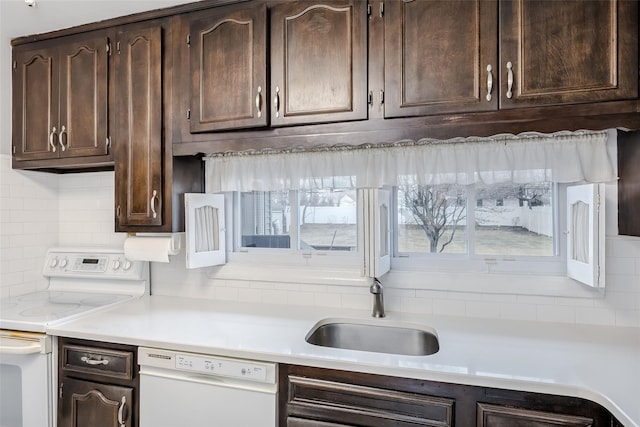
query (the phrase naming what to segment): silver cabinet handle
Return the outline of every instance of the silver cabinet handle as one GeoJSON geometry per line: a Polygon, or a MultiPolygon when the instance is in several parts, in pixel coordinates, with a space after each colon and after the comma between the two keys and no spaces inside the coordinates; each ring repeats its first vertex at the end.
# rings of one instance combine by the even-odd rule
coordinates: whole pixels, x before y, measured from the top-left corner
{"type": "Polygon", "coordinates": [[[150,208],[152,213],[152,217],[155,219],[157,217],[157,213],[155,207],[155,199],[159,198],[156,190],[153,190],[150,200],[150,208]]]}
{"type": "Polygon", "coordinates": [[[512,68],[514,67],[510,61],[506,63],[506,67],[508,72],[507,83],[508,81],[508,89],[506,94],[507,98],[511,99],[513,95],[512,88],[513,90],[514,77],[512,68]]]}
{"type": "Polygon", "coordinates": [[[59,143],[62,151],[66,151],[67,146],[65,146],[64,141],[66,138],[67,132],[65,126],[63,125],[60,132],[59,137],[59,143]]]}
{"type": "Polygon", "coordinates": [[[261,86],[258,86],[257,93],[255,100],[256,107],[257,111],[257,115],[259,119],[262,115],[262,90],[261,86]]]}
{"type": "Polygon", "coordinates": [[[279,117],[279,111],[280,97],[279,95],[280,91],[279,87],[276,87],[275,92],[274,100],[275,116],[278,117],[279,117]]]}
{"type": "Polygon", "coordinates": [[[56,135],[56,129],[55,125],[52,129],[51,133],[49,135],[49,145],[51,146],[52,150],[55,154],[56,150],[57,152],[54,140],[54,138],[56,135]]]}
{"type": "Polygon", "coordinates": [[[92,366],[99,365],[108,365],[109,361],[108,359],[98,360],[92,359],[86,356],[81,357],[81,361],[87,364],[92,366]]]}
{"type": "Polygon", "coordinates": [[[492,71],[492,67],[490,63],[486,68],[487,72],[487,92],[486,99],[489,103],[490,102],[492,97],[493,80],[492,71]]]}
{"type": "Polygon", "coordinates": [[[121,402],[120,406],[118,410],[118,419],[119,427],[125,427],[125,422],[124,418],[126,402],[126,398],[124,395],[121,400],[121,402]]]}

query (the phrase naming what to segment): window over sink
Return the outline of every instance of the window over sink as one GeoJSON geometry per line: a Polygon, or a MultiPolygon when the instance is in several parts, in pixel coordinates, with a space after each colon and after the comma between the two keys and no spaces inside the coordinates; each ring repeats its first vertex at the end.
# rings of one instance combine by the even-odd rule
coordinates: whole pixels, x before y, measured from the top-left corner
{"type": "MultiPolygon", "coordinates": [[[[603,259],[598,250],[604,251],[603,219],[597,197],[580,205],[579,215],[572,215],[578,208],[567,208],[567,190],[576,184],[610,181],[615,176],[607,148],[608,132],[586,132],[548,135],[502,136],[451,141],[404,142],[384,147],[335,147],[318,150],[207,157],[207,187],[209,191],[223,191],[228,204],[227,229],[234,231],[227,240],[231,260],[269,267],[276,265],[295,265],[303,268],[337,266],[357,271],[360,277],[379,277],[388,271],[497,273],[564,276],[568,273],[567,259],[589,264],[603,259]],[[567,236],[579,243],[580,258],[568,257],[567,236]]],[[[603,286],[596,276],[604,274],[596,267],[588,267],[596,278],[586,282],[595,287],[603,286]]]]}

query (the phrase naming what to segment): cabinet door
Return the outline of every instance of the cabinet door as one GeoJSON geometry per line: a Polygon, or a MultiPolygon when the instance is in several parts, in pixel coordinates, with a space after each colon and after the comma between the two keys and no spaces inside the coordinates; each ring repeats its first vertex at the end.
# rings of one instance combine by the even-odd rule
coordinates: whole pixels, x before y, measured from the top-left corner
{"type": "Polygon", "coordinates": [[[594,425],[594,419],[577,416],[517,408],[506,406],[477,403],[477,427],[555,427],[559,426],[574,427],[590,427],[594,425]]]}
{"type": "Polygon", "coordinates": [[[58,120],[58,63],[57,46],[36,49],[14,48],[13,55],[13,121],[12,125],[14,154],[16,160],[32,160],[58,158],[59,154],[58,133],[59,129],[58,120]]]}
{"type": "Polygon", "coordinates": [[[162,91],[162,31],[159,26],[124,31],[118,35],[117,50],[115,61],[115,96],[117,105],[115,131],[117,136],[115,142],[115,181],[117,214],[116,231],[120,231],[120,226],[162,226],[162,91]]]}
{"type": "Polygon", "coordinates": [[[59,403],[58,427],[132,427],[133,411],[133,388],[111,385],[101,384],[65,378],[61,383],[61,397],[59,403]]]}
{"type": "Polygon", "coordinates": [[[190,27],[191,46],[190,50],[191,72],[191,111],[190,126],[191,132],[202,132],[226,129],[266,126],[268,115],[265,101],[268,96],[266,81],[266,5],[262,4],[250,9],[231,11],[226,8],[219,10],[213,15],[191,22],[190,27]]]}
{"type": "Polygon", "coordinates": [[[454,112],[497,110],[497,79],[498,75],[497,54],[497,1],[471,0],[430,0],[425,1],[397,1],[385,2],[385,100],[384,111],[385,117],[394,117],[426,115],[454,112]]]}
{"type": "Polygon", "coordinates": [[[591,102],[638,98],[638,7],[636,1],[622,0],[576,0],[558,1],[536,0],[509,0],[500,3],[500,19],[501,37],[500,48],[501,108],[508,108],[567,103],[591,102]]]}
{"type": "Polygon", "coordinates": [[[617,138],[618,173],[619,177],[618,184],[618,222],[619,234],[640,237],[640,215],[638,215],[640,208],[640,168],[637,167],[640,165],[640,131],[628,132],[618,131],[617,138]]]}
{"type": "Polygon", "coordinates": [[[60,157],[68,157],[106,155],[109,149],[108,132],[108,39],[103,36],[75,42],[62,44],[60,48],[60,91],[59,142],[61,150],[60,157]]]}
{"type": "Polygon", "coordinates": [[[271,125],[282,125],[367,119],[367,2],[356,0],[351,1],[293,2],[275,5],[271,10],[271,125]]]}

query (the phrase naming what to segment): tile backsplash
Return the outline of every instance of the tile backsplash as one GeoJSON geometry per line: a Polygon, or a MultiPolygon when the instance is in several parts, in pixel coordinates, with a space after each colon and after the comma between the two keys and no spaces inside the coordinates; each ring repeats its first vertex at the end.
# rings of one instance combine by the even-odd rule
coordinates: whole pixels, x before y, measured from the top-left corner
{"type": "MultiPolygon", "coordinates": [[[[46,281],[40,276],[47,248],[54,246],[122,246],[126,235],[114,232],[114,195],[113,172],[86,173],[62,175],[11,170],[9,155],[0,155],[0,296],[17,295],[46,287],[46,281]]],[[[385,301],[388,312],[396,311],[539,321],[640,327],[640,237],[608,236],[607,241],[606,278],[606,297],[586,298],[444,291],[387,287],[385,291],[385,301]]],[[[167,265],[153,264],[151,276],[165,279],[153,282],[152,292],[158,294],[238,301],[351,308],[371,309],[371,297],[366,286],[340,286],[211,279],[207,278],[205,269],[187,270],[177,261],[167,265]]]]}
{"type": "Polygon", "coordinates": [[[122,246],[125,237],[124,233],[114,233],[114,195],[113,172],[84,173],[63,175],[39,172],[12,170],[10,155],[0,155],[0,297],[22,294],[46,288],[47,282],[41,274],[47,249],[56,246],[122,246]]]}
{"type": "Polygon", "coordinates": [[[15,171],[11,169],[11,157],[7,155],[0,155],[0,296],[16,295],[46,288],[48,282],[41,276],[46,250],[50,247],[58,244],[59,234],[59,175],[26,171],[15,171]]]}

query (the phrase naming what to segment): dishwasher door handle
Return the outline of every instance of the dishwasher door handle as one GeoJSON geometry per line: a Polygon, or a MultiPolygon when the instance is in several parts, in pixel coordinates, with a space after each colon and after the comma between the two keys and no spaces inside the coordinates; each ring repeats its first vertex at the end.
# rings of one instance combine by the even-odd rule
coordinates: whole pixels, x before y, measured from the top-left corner
{"type": "Polygon", "coordinates": [[[231,388],[266,393],[271,393],[275,394],[277,391],[277,383],[247,381],[224,377],[217,375],[198,375],[176,370],[151,367],[140,365],[139,373],[140,377],[146,376],[172,380],[190,382],[208,385],[223,388],[231,388]]]}

